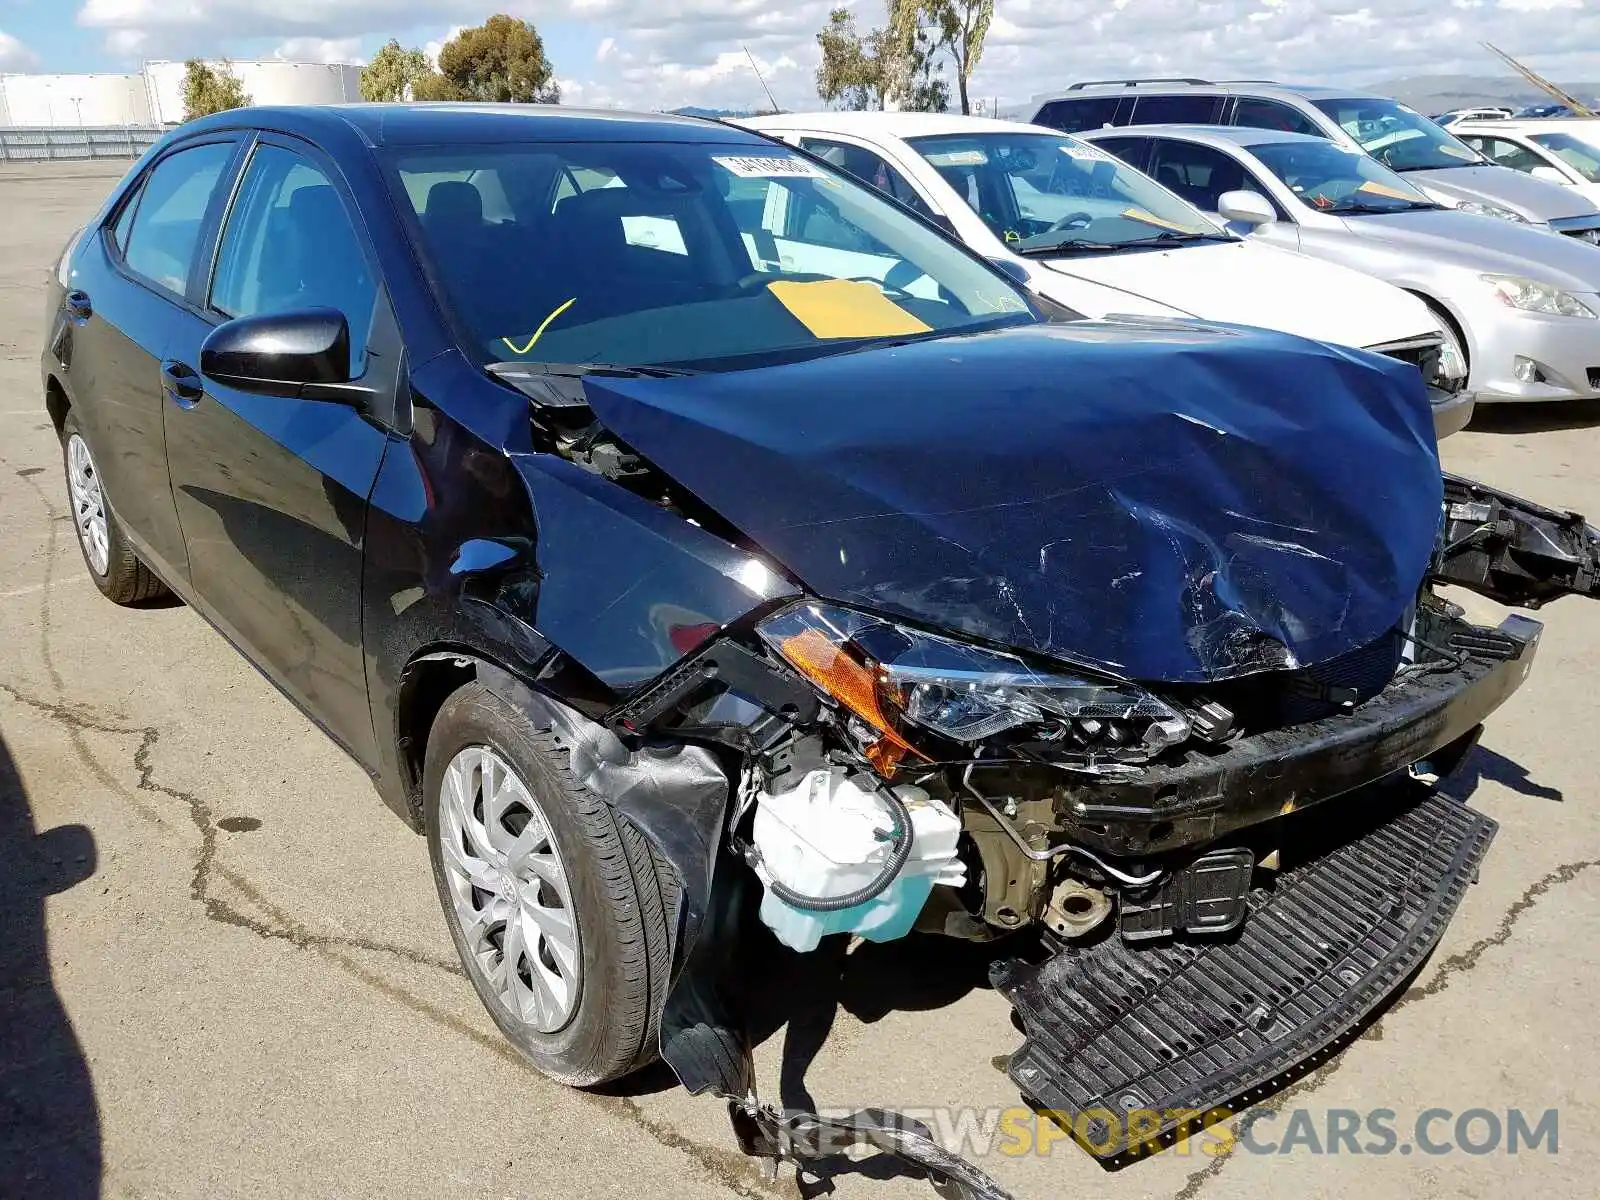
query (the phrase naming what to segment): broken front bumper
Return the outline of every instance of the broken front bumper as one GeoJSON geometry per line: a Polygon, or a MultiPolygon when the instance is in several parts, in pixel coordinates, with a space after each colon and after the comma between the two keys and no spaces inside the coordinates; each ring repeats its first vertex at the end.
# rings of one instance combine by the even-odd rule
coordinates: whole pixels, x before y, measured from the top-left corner
{"type": "Polygon", "coordinates": [[[1313,1058],[1358,1025],[1416,970],[1442,935],[1495,834],[1495,823],[1447,796],[1432,794],[1396,813],[1367,814],[1360,834],[1250,894],[1248,919],[1237,939],[1134,945],[1113,936],[1085,950],[1066,949],[1038,965],[1015,960],[997,965],[993,980],[1016,1008],[1028,1039],[1007,1065],[1010,1076],[1030,1101],[1047,1112],[1093,1154],[1107,1158],[1159,1148],[1159,1137],[1211,1115],[1313,1058]]]}
{"type": "Polygon", "coordinates": [[[1537,621],[1511,615],[1495,630],[1460,624],[1448,650],[1459,658],[1458,666],[1443,663],[1407,671],[1376,697],[1351,712],[1247,737],[1181,763],[1152,766],[1130,781],[1079,784],[1063,792],[1057,803],[1063,826],[1073,840],[1118,856],[1147,856],[1207,843],[1235,831],[1330,799],[1404,770],[1470,733],[1521,686],[1531,668],[1543,627],[1537,621]]]}

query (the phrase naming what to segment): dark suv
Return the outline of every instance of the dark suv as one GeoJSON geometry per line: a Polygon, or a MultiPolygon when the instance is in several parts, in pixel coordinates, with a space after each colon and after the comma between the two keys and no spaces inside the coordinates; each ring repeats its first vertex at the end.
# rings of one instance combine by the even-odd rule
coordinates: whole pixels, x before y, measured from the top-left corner
{"type": "Polygon", "coordinates": [[[50,290],[43,378],[87,569],[109,599],[131,605],[171,589],[368,770],[388,805],[426,835],[438,894],[468,977],[501,1029],[544,1073],[579,1086],[613,1080],[662,1053],[689,1087],[730,1096],[744,1147],[776,1154],[821,1131],[870,1140],[978,1196],[995,1194],[983,1176],[883,1112],[840,1123],[782,1117],[754,1099],[745,1008],[774,938],[910,930],[1001,944],[996,976],[1032,1035],[1010,1070],[1028,1095],[1055,1108],[1206,1108],[1314,1053],[1380,1002],[1437,939],[1493,833],[1489,821],[1428,791],[1529,671],[1540,627],[1524,618],[1481,629],[1433,590],[1453,581],[1516,604],[1596,591],[1597,537],[1582,521],[1440,473],[1427,396],[1415,368],[1357,350],[1200,322],[1092,323],[1038,311],[1010,280],[887,198],[776,142],[718,123],[606,113],[445,105],[239,110],[183,125],[141,160],[65,252],[50,290]],[[1292,813],[1328,802],[1333,841],[1292,813]]]}

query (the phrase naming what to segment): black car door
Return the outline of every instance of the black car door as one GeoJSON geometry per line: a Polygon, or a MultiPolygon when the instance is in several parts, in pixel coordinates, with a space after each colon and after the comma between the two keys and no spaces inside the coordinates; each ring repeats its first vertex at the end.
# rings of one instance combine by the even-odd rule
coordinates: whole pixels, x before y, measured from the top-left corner
{"type": "Polygon", "coordinates": [[[156,572],[180,588],[187,578],[186,556],[166,467],[163,426],[164,388],[159,366],[178,317],[186,310],[190,288],[223,196],[239,140],[226,136],[181,144],[152,163],[99,228],[87,232],[68,289],[63,320],[71,323],[68,377],[75,413],[92,451],[105,496],[123,529],[156,572]]]}
{"type": "Polygon", "coordinates": [[[221,230],[204,314],[187,314],[168,350],[167,371],[183,380],[181,393],[167,409],[166,430],[171,479],[198,602],[211,620],[360,761],[372,763],[373,737],[361,636],[362,551],[367,503],[388,438],[381,405],[258,394],[199,376],[202,343],[216,325],[233,318],[327,306],[344,313],[351,331],[352,379],[381,382],[373,394],[392,398],[399,342],[356,211],[332,163],[297,140],[262,137],[252,147],[221,230]]]}

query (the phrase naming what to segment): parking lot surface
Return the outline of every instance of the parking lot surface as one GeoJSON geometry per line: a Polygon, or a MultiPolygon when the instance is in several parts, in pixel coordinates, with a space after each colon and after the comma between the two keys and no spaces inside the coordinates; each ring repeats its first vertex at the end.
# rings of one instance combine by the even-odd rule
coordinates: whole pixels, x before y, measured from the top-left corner
{"type": "MultiPolygon", "coordinates": [[[[99,205],[117,172],[95,163],[0,169],[0,703],[0,1196],[218,1197],[239,1195],[534,1196],[811,1196],[830,1186],[841,1197],[932,1195],[879,1161],[835,1164],[829,1180],[766,1179],[735,1148],[719,1104],[688,1096],[660,1069],[604,1095],[577,1094],[540,1078],[502,1041],[457,968],[429,876],[425,844],[382,807],[364,774],[184,606],[116,610],[90,584],[74,541],[56,441],[38,387],[44,281],[68,235],[99,205]]],[[[1212,1135],[1112,1172],[1025,1115],[997,1060],[1020,1043],[1005,1002],[986,986],[983,959],[958,943],[911,940],[814,963],[802,986],[784,982],[790,1020],[759,1051],[765,1094],[832,1107],[900,1107],[970,1139],[963,1149],[1017,1196],[1589,1196],[1600,1161],[1592,1011],[1600,967],[1600,815],[1595,802],[1600,700],[1600,606],[1571,598],[1553,606],[1533,681],[1497,716],[1452,790],[1501,823],[1497,843],[1437,952],[1404,994],[1355,1041],[1265,1102],[1246,1145],[1212,1135]],[[1530,1127],[1557,1109],[1558,1138],[1512,1153],[1480,1115],[1457,1137],[1458,1115],[1486,1109],[1506,1132],[1516,1109],[1530,1127]],[[1396,1137],[1387,1154],[1367,1131],[1374,1110],[1388,1110],[1396,1137]],[[1354,1145],[1327,1136],[1346,1111],[1364,1123],[1354,1145]]],[[[1549,504],[1600,515],[1600,410],[1496,410],[1446,444],[1448,466],[1549,504]]]]}

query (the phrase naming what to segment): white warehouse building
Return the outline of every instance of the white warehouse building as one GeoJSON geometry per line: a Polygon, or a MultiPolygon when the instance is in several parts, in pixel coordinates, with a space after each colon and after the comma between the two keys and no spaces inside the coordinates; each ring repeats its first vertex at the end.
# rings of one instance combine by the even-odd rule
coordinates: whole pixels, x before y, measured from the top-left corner
{"type": "MultiPolygon", "coordinates": [[[[180,123],[184,118],[183,85],[186,63],[179,61],[151,61],[137,74],[0,74],[0,127],[149,126],[180,123]]],[[[230,61],[228,65],[240,79],[252,102],[259,105],[344,103],[359,100],[360,65],[289,62],[281,60],[230,61]]]]}

